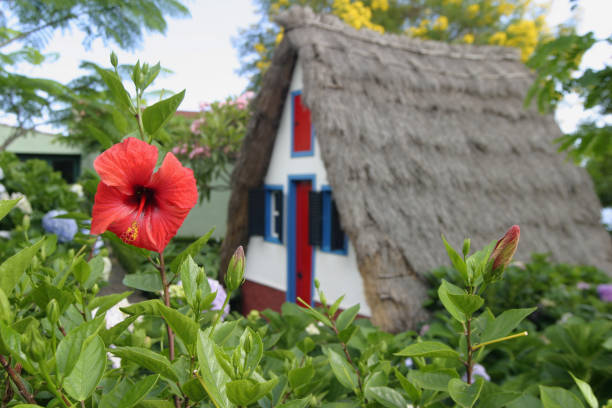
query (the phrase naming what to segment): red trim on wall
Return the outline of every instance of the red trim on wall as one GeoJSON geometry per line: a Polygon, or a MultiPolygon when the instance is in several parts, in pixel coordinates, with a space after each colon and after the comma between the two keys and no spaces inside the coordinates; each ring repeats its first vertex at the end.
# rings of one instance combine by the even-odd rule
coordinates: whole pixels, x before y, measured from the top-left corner
{"type": "Polygon", "coordinates": [[[254,282],[247,280],[246,279],[241,288],[242,296],[242,314],[246,316],[252,310],[258,310],[260,311],[268,308],[278,312],[280,312],[282,304],[285,302],[286,298],[285,292],[254,282]]]}
{"type": "MultiPolygon", "coordinates": [[[[277,289],[251,281],[245,280],[241,288],[242,304],[242,313],[245,317],[252,310],[260,310],[271,309],[280,313],[282,304],[286,301],[286,293],[277,289]]],[[[358,319],[363,318],[368,319],[369,317],[359,314],[355,317],[358,319]]],[[[319,307],[322,305],[319,302],[315,302],[315,307],[319,307]]],[[[336,314],[337,315],[345,309],[339,309],[336,314]]]]}

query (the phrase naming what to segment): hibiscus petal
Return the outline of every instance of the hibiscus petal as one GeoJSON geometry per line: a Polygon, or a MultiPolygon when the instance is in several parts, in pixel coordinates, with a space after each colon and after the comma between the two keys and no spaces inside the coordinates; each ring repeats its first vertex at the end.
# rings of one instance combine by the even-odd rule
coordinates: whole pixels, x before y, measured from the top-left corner
{"type": "Polygon", "coordinates": [[[109,225],[118,220],[129,216],[133,213],[134,218],[138,209],[136,203],[118,189],[113,187],[108,186],[100,181],[96,192],[92,215],[91,234],[100,234],[107,230],[109,225]]]}
{"type": "Polygon", "coordinates": [[[157,172],[151,177],[151,181],[147,186],[155,191],[155,199],[159,206],[174,207],[185,209],[191,209],[197,202],[198,196],[195,179],[192,170],[182,166],[179,160],[171,153],[167,153],[161,166],[157,172]]]}
{"type": "Polygon", "coordinates": [[[94,164],[94,168],[100,176],[102,182],[108,186],[115,187],[120,190],[123,194],[130,195],[134,194],[135,187],[142,187],[149,183],[152,174],[157,162],[158,155],[158,151],[156,147],[138,139],[130,137],[108,149],[95,159],[94,164]]]}
{"type": "Polygon", "coordinates": [[[146,236],[148,242],[153,243],[156,252],[162,252],[168,244],[171,239],[175,236],[189,212],[190,208],[164,207],[155,207],[145,212],[144,223],[146,236]]]}

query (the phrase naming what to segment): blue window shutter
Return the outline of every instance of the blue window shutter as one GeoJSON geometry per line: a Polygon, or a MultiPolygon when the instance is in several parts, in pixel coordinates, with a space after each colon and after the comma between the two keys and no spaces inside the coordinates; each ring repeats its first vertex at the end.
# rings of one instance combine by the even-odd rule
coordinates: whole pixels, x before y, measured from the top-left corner
{"type": "Polygon", "coordinates": [[[273,193],[274,197],[275,209],[277,213],[275,217],[275,232],[277,235],[280,242],[283,242],[283,194],[282,190],[278,190],[273,193]]]}
{"type": "Polygon", "coordinates": [[[249,190],[248,199],[248,226],[249,236],[257,235],[261,236],[265,236],[265,222],[266,218],[265,209],[265,190],[261,188],[249,190]]]}
{"type": "Polygon", "coordinates": [[[313,246],[320,246],[322,243],[322,196],[321,192],[311,191],[309,194],[309,244],[313,246]]]}
{"type": "Polygon", "coordinates": [[[334,200],[332,198],[331,203],[331,227],[330,246],[332,251],[341,250],[346,250],[346,237],[344,232],[341,227],[339,214],[334,200]]]}

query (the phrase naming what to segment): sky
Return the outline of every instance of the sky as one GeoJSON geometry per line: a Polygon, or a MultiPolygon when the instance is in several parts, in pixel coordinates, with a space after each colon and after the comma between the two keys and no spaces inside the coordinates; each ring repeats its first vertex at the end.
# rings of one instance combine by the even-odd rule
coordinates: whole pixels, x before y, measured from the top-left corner
{"type": "MultiPolygon", "coordinates": [[[[232,38],[236,38],[240,29],[259,21],[255,5],[251,0],[185,0],[192,18],[178,19],[168,19],[168,28],[165,34],[146,34],[141,48],[131,51],[122,51],[112,44],[104,44],[101,40],[95,41],[89,51],[81,45],[83,37],[77,30],[56,33],[44,51],[48,53],[56,53],[60,56],[54,63],[45,63],[43,67],[24,66],[24,73],[35,76],[47,77],[66,83],[80,74],[78,66],[81,60],[89,60],[110,68],[109,55],[114,50],[119,57],[120,63],[135,63],[137,59],[154,64],[159,61],[162,66],[175,72],[157,79],[154,84],[156,89],[167,89],[175,92],[188,89],[180,110],[198,110],[200,102],[219,100],[240,94],[247,87],[247,78],[238,75],[239,62],[237,51],[232,44],[232,38]]],[[[612,0],[579,0],[578,27],[580,32],[594,30],[597,38],[605,38],[612,34],[612,24],[609,19],[612,14],[612,0]]],[[[562,105],[557,113],[557,119],[564,131],[571,131],[585,113],[576,108],[578,98],[570,97],[562,105]]],[[[600,44],[584,56],[584,66],[601,67],[605,61],[611,63],[612,47],[600,44]]],[[[569,0],[552,0],[548,21],[551,26],[561,23],[571,17],[569,0]]]]}

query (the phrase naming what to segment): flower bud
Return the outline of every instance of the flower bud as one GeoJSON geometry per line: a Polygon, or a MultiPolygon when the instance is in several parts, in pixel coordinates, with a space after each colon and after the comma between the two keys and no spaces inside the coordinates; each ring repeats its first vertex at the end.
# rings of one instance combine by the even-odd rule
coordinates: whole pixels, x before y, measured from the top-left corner
{"type": "Polygon", "coordinates": [[[57,300],[55,298],[50,300],[46,307],[46,314],[48,319],[53,326],[55,326],[59,320],[60,312],[59,304],[57,300]]]}
{"type": "Polygon", "coordinates": [[[29,230],[31,222],[31,217],[27,214],[23,216],[22,223],[23,228],[25,231],[29,230]]]}
{"type": "Polygon", "coordinates": [[[471,244],[471,240],[468,238],[466,238],[463,243],[462,253],[463,253],[464,258],[467,257],[468,253],[469,253],[471,244]]]}
{"type": "Polygon", "coordinates": [[[245,257],[243,247],[239,246],[235,252],[230,260],[226,275],[225,276],[225,284],[226,288],[230,293],[236,290],[240,287],[244,280],[245,266],[245,257]]]}
{"type": "Polygon", "coordinates": [[[320,284],[319,280],[315,278],[314,281],[315,288],[318,290],[320,288],[320,284]]]}
{"type": "Polygon", "coordinates": [[[100,289],[97,283],[95,283],[91,289],[92,293],[94,296],[98,293],[100,289]]]}
{"type": "Polygon", "coordinates": [[[488,281],[494,281],[501,278],[503,272],[510,262],[517,248],[520,235],[520,229],[518,225],[513,225],[506,233],[496,244],[494,249],[488,261],[491,263],[490,278],[488,281]]]}
{"type": "Polygon", "coordinates": [[[116,68],[118,64],[118,60],[117,56],[114,51],[112,53],[111,51],[110,59],[111,65],[116,68]]]}

